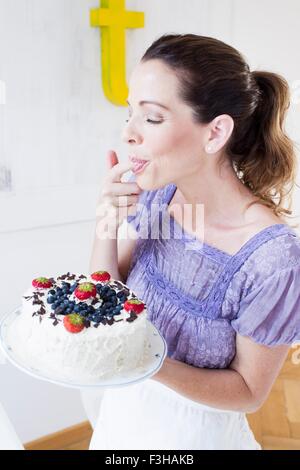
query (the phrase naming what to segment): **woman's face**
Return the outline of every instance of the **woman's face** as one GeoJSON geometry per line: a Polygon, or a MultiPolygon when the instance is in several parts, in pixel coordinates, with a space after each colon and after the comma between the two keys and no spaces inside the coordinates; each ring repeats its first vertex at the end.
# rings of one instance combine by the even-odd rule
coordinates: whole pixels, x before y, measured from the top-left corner
{"type": "Polygon", "coordinates": [[[181,101],[178,96],[178,89],[179,83],[176,76],[162,61],[152,60],[147,62],[139,64],[134,70],[130,81],[128,101],[129,107],[129,115],[128,122],[123,131],[122,138],[129,146],[128,157],[135,157],[149,162],[141,171],[136,173],[136,182],[143,190],[154,190],[171,183],[177,184],[179,180],[187,178],[200,172],[203,164],[204,144],[204,139],[207,134],[206,126],[194,123],[192,119],[192,108],[181,101]],[[140,103],[144,101],[154,101],[161,105],[146,103],[140,103]]]}

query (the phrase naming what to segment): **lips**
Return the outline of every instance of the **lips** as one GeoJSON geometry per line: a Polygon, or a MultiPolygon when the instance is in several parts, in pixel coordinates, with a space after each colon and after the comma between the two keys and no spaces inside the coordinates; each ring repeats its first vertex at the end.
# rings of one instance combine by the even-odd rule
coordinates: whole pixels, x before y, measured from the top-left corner
{"type": "Polygon", "coordinates": [[[140,159],[136,157],[130,157],[130,159],[134,166],[133,166],[132,170],[134,173],[141,172],[144,168],[149,162],[148,160],[140,159]]]}

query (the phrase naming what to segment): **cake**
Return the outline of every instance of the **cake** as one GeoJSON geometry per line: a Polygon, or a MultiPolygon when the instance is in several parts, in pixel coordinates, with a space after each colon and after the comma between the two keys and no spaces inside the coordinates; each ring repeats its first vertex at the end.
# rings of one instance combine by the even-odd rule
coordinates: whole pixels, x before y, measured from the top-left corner
{"type": "Polygon", "coordinates": [[[107,271],[98,271],[90,275],[66,273],[55,278],[40,277],[33,280],[31,286],[23,295],[21,312],[15,323],[11,339],[14,345],[14,349],[36,368],[57,378],[75,381],[95,382],[99,379],[107,378],[131,371],[141,365],[147,345],[147,306],[122,282],[112,279],[107,271]]]}

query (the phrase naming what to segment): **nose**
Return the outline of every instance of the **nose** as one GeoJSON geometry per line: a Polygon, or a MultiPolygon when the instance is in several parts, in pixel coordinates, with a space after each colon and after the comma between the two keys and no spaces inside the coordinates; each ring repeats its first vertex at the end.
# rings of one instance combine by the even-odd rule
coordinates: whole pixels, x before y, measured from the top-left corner
{"type": "Polygon", "coordinates": [[[142,137],[141,135],[133,125],[132,123],[128,122],[124,127],[122,133],[122,138],[123,142],[129,144],[131,143],[138,144],[142,142],[142,137]]]}

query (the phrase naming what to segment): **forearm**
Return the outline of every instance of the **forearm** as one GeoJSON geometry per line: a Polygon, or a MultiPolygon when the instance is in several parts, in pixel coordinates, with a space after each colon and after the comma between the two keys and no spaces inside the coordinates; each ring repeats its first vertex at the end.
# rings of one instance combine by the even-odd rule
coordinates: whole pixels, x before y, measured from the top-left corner
{"type": "Polygon", "coordinates": [[[90,262],[90,273],[100,270],[108,271],[111,275],[111,277],[117,280],[122,280],[119,272],[118,265],[118,243],[117,236],[118,230],[116,227],[110,228],[109,234],[107,233],[105,238],[100,236],[104,233],[102,228],[103,224],[103,220],[97,218],[96,222],[96,226],[95,233],[90,262]]]}
{"type": "Polygon", "coordinates": [[[240,374],[234,370],[228,369],[209,369],[199,368],[171,359],[167,358],[159,372],[151,378],[158,381],[189,399],[214,408],[246,412],[254,412],[257,408],[254,398],[249,388],[240,374]]]}

